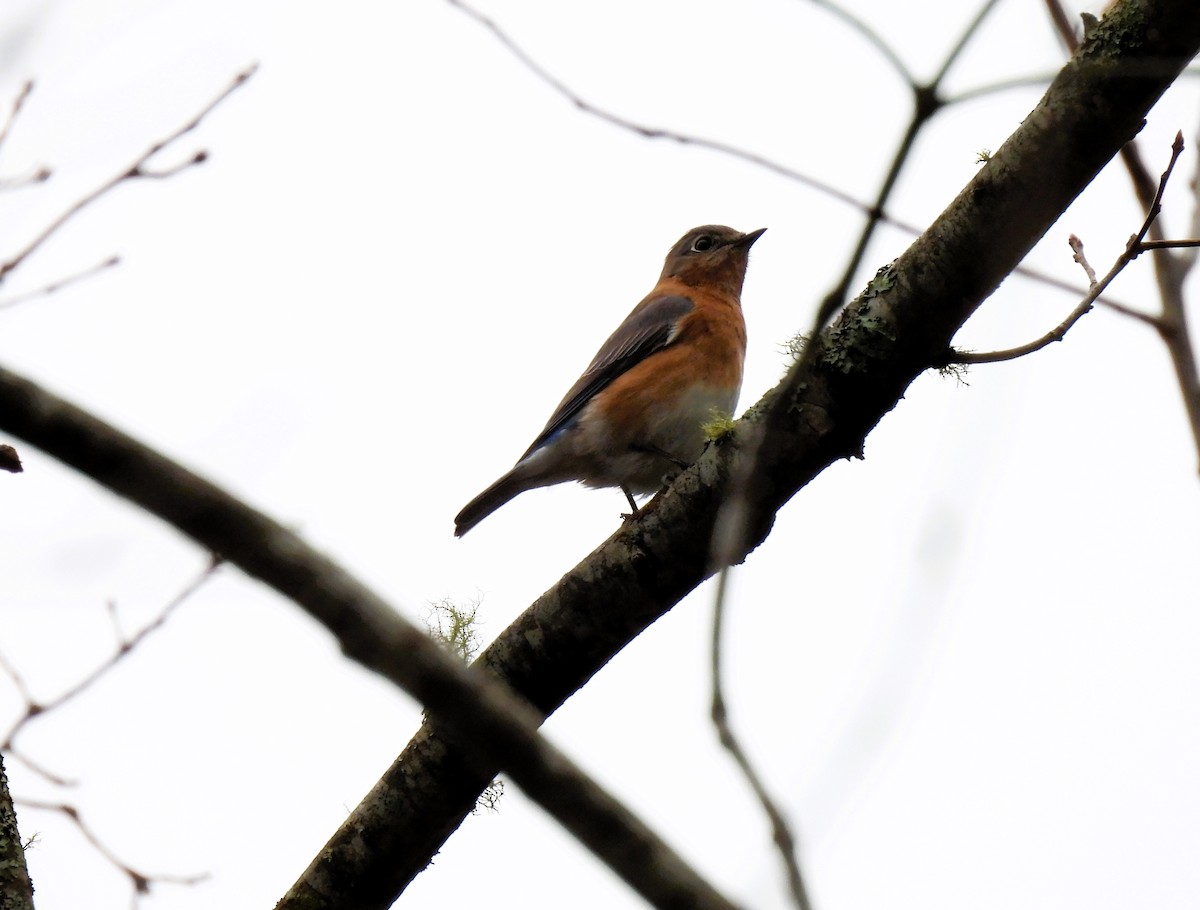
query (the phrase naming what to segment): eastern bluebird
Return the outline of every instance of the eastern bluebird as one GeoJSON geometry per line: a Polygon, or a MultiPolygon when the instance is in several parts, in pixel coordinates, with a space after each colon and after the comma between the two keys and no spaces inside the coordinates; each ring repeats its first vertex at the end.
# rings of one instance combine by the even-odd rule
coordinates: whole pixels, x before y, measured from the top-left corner
{"type": "Polygon", "coordinates": [[[605,343],[553,413],[543,430],[512,469],[466,505],[455,518],[455,536],[461,536],[494,511],[525,490],[575,480],[593,488],[619,486],[636,512],[633,495],[656,492],[671,472],[698,459],[705,441],[702,425],[710,420],[713,409],[732,414],[740,392],[747,335],[739,301],[751,246],[766,229],[743,234],[726,226],[709,225],[692,229],[672,246],[655,289],[637,305],[605,343]]]}

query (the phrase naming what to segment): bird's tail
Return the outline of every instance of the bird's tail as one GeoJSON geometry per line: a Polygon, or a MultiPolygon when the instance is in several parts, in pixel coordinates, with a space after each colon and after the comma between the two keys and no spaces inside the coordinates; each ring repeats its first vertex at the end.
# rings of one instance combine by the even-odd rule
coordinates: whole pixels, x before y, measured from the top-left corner
{"type": "Polygon", "coordinates": [[[529,480],[521,475],[514,469],[503,476],[468,503],[455,518],[455,536],[460,537],[464,535],[482,520],[516,496],[530,488],[529,480]]]}

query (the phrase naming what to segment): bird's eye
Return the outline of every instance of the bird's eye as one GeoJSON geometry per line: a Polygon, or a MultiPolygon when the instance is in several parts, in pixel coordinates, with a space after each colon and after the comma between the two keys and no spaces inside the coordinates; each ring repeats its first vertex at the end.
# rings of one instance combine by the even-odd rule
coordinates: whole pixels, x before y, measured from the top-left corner
{"type": "Polygon", "coordinates": [[[703,252],[712,248],[714,244],[713,238],[708,235],[701,235],[692,243],[692,252],[703,252]]]}

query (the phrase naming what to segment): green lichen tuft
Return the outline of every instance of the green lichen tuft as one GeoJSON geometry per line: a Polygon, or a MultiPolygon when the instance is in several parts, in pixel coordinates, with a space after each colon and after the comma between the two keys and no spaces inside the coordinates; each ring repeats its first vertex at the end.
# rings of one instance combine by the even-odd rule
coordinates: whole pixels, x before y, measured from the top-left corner
{"type": "Polygon", "coordinates": [[[707,441],[717,442],[733,433],[735,426],[735,420],[731,415],[714,407],[710,412],[710,419],[703,424],[701,428],[707,441]]]}

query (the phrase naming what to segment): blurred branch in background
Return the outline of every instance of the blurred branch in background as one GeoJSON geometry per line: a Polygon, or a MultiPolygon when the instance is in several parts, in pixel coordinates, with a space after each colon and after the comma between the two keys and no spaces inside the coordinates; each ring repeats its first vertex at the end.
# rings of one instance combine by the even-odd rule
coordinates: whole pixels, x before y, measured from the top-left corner
{"type": "Polygon", "coordinates": [[[71,804],[18,798],[14,801],[24,808],[60,814],[67,817],[84,838],[105,860],[129,879],[132,887],[131,905],[135,908],[140,904],[140,897],[149,893],[154,884],[194,885],[206,879],[208,875],[177,876],[145,873],[134,868],[119,858],[82,818],[78,809],[71,804]]]}
{"type": "MultiPolygon", "coordinates": [[[[126,180],[169,177],[206,160],[207,151],[197,150],[188,158],[176,164],[160,169],[151,168],[149,163],[158,153],[198,127],[205,117],[254,74],[258,65],[253,65],[235,77],[231,84],[211,101],[192,119],[174,132],[154,144],[128,167],[82,197],[52,220],[38,234],[0,264],[0,284],[31,255],[73,217],[126,180]]],[[[27,83],[14,106],[10,124],[20,110],[32,87],[32,83],[27,83]]],[[[0,137],[0,144],[8,133],[8,126],[0,137]]],[[[64,279],[58,286],[75,279],[64,279]]],[[[91,270],[96,271],[106,266],[102,265],[91,270]]]]}
{"type": "MultiPolygon", "coordinates": [[[[51,172],[46,166],[34,166],[26,174],[13,177],[0,177],[0,191],[6,191],[23,188],[47,180],[51,176],[51,172]]],[[[26,81],[16,95],[10,109],[9,114],[0,128],[0,152],[5,143],[17,118],[33,89],[32,81],[26,81]]]]}
{"type": "Polygon", "coordinates": [[[719,573],[715,598],[710,656],[711,662],[711,718],[721,744],[730,754],[758,800],[771,826],[773,841],[780,856],[793,902],[797,910],[811,910],[812,905],[801,869],[796,839],[781,806],[771,795],[733,730],[724,694],[722,667],[722,632],[730,568],[725,568],[719,573]]]}
{"type": "MultiPolygon", "coordinates": [[[[161,609],[157,617],[132,635],[127,636],[121,627],[115,604],[109,602],[106,607],[114,629],[115,647],[113,654],[59,695],[45,700],[36,698],[13,663],[0,654],[0,668],[9,678],[24,704],[23,712],[9,727],[0,744],[0,753],[16,759],[53,785],[68,788],[76,783],[50,771],[18,749],[15,743],[16,736],[32,721],[49,716],[53,711],[86,692],[130,654],[152,633],[162,627],[173,613],[214,575],[221,561],[214,557],[206,568],[161,609]]],[[[138,871],[116,857],[115,852],[84,823],[77,808],[65,802],[48,802],[17,797],[15,802],[26,808],[55,812],[68,818],[93,848],[130,880],[136,905],[137,895],[146,894],[153,883],[192,884],[205,876],[185,876],[153,875],[138,871]]]]}
{"type": "MultiPolygon", "coordinates": [[[[880,224],[888,224],[915,237],[922,233],[922,228],[897,218],[886,210],[886,203],[911,149],[912,138],[902,139],[893,155],[892,171],[872,205],[824,181],[763,155],[723,142],[633,121],[589,101],[542,66],[493,19],[461,0],[445,0],[481,25],[526,68],[545,84],[582,112],[648,139],[662,139],[711,151],[741,160],[812,189],[868,216],[855,255],[851,257],[836,288],[827,295],[822,308],[838,297],[844,299],[848,282],[861,265],[866,246],[880,224]]],[[[995,3],[991,0],[979,11],[942,64],[938,77],[931,85],[922,87],[883,38],[851,13],[826,0],[808,0],[849,24],[884,56],[904,78],[911,91],[927,105],[933,100],[935,109],[914,111],[914,121],[919,113],[922,127],[940,109],[1019,86],[1046,86],[1053,75],[1023,77],[970,90],[951,97],[937,97],[937,87],[995,3]]],[[[1077,297],[1086,290],[1023,264],[1013,270],[1022,276],[1077,297]]],[[[820,325],[828,321],[822,310],[818,313],[820,325]]]]}

